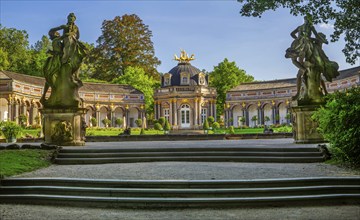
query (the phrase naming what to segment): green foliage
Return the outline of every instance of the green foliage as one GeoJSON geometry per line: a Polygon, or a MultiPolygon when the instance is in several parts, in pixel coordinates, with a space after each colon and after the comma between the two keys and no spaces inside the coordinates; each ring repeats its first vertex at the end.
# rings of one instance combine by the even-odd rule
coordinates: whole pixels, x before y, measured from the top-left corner
{"type": "Polygon", "coordinates": [[[213,124],[215,120],[214,117],[210,116],[207,118],[207,122],[208,121],[210,127],[212,127],[212,123],[213,124]]]}
{"type": "Polygon", "coordinates": [[[274,128],[274,131],[280,133],[291,133],[292,131],[292,126],[290,126],[284,125],[286,126],[277,127],[279,128],[274,128]]]}
{"type": "Polygon", "coordinates": [[[144,69],[147,76],[158,79],[161,79],[156,69],[156,67],[161,63],[155,55],[153,43],[151,40],[152,33],[149,29],[137,15],[133,14],[129,15],[126,14],[122,16],[117,16],[112,20],[104,20],[102,24],[102,35],[97,40],[97,45],[92,52],[90,60],[92,60],[95,64],[95,73],[93,77],[104,80],[110,81],[114,78],[119,77],[125,74],[125,70],[129,67],[138,67],[144,69]]]}
{"type": "Polygon", "coordinates": [[[145,135],[145,129],[143,127],[140,132],[140,135],[145,135]]]}
{"type": "Polygon", "coordinates": [[[21,73],[27,73],[28,67],[30,61],[30,57],[28,52],[29,48],[28,35],[26,31],[22,30],[18,30],[14,28],[7,28],[0,25],[0,49],[1,47],[0,56],[4,59],[0,59],[0,69],[5,70],[21,73]]]}
{"type": "Polygon", "coordinates": [[[117,124],[120,128],[123,124],[123,119],[121,118],[116,118],[115,122],[116,126],[117,124]]]}
{"type": "Polygon", "coordinates": [[[92,126],[96,127],[97,125],[97,119],[95,117],[91,117],[90,121],[91,121],[92,126]]]}
{"type": "Polygon", "coordinates": [[[220,128],[220,124],[217,122],[215,122],[212,124],[212,128],[215,130],[220,128]]]}
{"type": "Polygon", "coordinates": [[[20,136],[22,132],[22,127],[15,122],[11,121],[3,121],[1,122],[0,123],[0,128],[3,135],[6,139],[8,139],[14,137],[16,138],[20,136]]]}
{"type": "Polygon", "coordinates": [[[360,116],[360,87],[350,89],[346,92],[336,92],[327,96],[327,102],[325,106],[320,108],[314,113],[313,118],[315,120],[319,123],[319,132],[323,134],[324,138],[329,141],[334,157],[342,161],[350,163],[357,166],[360,166],[360,130],[359,126],[360,116]]]}
{"type": "Polygon", "coordinates": [[[228,133],[229,131],[229,134],[235,134],[234,126],[230,126],[229,129],[228,133]]]}
{"type": "Polygon", "coordinates": [[[159,123],[158,122],[154,124],[154,129],[159,131],[163,129],[163,126],[159,123]]]}
{"type": "Polygon", "coordinates": [[[170,124],[168,120],[166,120],[165,123],[164,128],[163,126],[164,131],[169,131],[171,128],[170,124]]]}
{"type": "Polygon", "coordinates": [[[217,91],[217,114],[219,115],[223,114],[223,111],[226,98],[226,92],[231,89],[243,82],[251,82],[255,79],[251,76],[246,74],[246,72],[238,67],[235,62],[230,62],[225,58],[222,62],[218,64],[210,74],[209,79],[210,77],[210,86],[215,87],[217,91]]]}
{"type": "Polygon", "coordinates": [[[111,124],[111,120],[107,118],[105,118],[101,121],[105,127],[107,127],[111,124]]]}
{"type": "Polygon", "coordinates": [[[21,114],[18,116],[19,124],[24,128],[25,127],[27,123],[27,118],[28,120],[27,116],[23,115],[25,114],[21,114]]]}
{"type": "Polygon", "coordinates": [[[34,46],[31,46],[31,48],[28,52],[30,57],[28,58],[30,59],[25,74],[36,76],[43,76],[43,69],[45,62],[48,57],[47,51],[52,48],[50,39],[46,36],[44,35],[41,40],[36,42],[34,46]]]}
{"type": "Polygon", "coordinates": [[[281,7],[290,9],[290,13],[295,16],[299,15],[304,16],[306,15],[312,18],[312,22],[315,24],[322,23],[326,23],[335,21],[334,26],[334,31],[331,37],[333,42],[338,40],[343,35],[346,43],[343,51],[346,57],[347,62],[354,64],[360,56],[359,50],[360,46],[360,41],[355,39],[360,39],[359,18],[359,0],[299,0],[295,1],[291,0],[269,0],[265,1],[245,0],[239,0],[237,1],[243,5],[240,12],[242,16],[249,16],[260,17],[265,11],[274,10],[281,7]]]}
{"type": "Polygon", "coordinates": [[[33,150],[28,149],[24,150],[6,150],[0,151],[0,177],[7,177],[23,173],[28,172],[51,165],[50,160],[54,151],[40,150],[33,150]]]}
{"type": "Polygon", "coordinates": [[[203,124],[203,130],[209,130],[209,125],[208,120],[205,120],[203,124]]]}
{"type": "Polygon", "coordinates": [[[127,84],[132,86],[143,93],[145,97],[145,107],[148,112],[149,114],[149,112],[153,111],[153,104],[154,100],[153,96],[154,94],[154,89],[159,87],[160,83],[156,80],[149,76],[145,73],[144,69],[137,67],[130,67],[126,68],[123,75],[117,78],[113,79],[112,83],[121,84],[127,84]]]}
{"type": "Polygon", "coordinates": [[[158,119],[158,123],[160,123],[162,127],[164,127],[166,119],[164,118],[166,117],[161,117],[158,119]]]}
{"type": "Polygon", "coordinates": [[[255,115],[251,118],[251,122],[252,120],[254,122],[254,126],[256,126],[256,123],[258,119],[256,115],[255,115]]]}
{"type": "Polygon", "coordinates": [[[143,124],[142,119],[138,118],[140,119],[136,119],[135,122],[135,123],[138,127],[142,127],[142,122],[143,124]]]}

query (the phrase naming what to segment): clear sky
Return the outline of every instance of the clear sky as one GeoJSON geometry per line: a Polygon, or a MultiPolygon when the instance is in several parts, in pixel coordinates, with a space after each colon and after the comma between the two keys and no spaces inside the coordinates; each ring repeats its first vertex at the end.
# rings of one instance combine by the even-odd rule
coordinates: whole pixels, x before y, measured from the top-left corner
{"type": "MultiPolygon", "coordinates": [[[[208,0],[198,1],[184,0],[180,1],[164,0],[153,1],[149,0],[138,1],[134,0],[110,0],[106,1],[94,0],[72,0],[52,1],[40,0],[36,1],[28,0],[0,0],[0,22],[4,27],[26,30],[29,35],[30,44],[33,44],[47,34],[49,29],[66,23],[67,13],[74,12],[78,18],[76,22],[81,34],[80,40],[90,43],[96,43],[97,38],[101,35],[101,25],[104,20],[111,20],[116,16],[121,16],[125,14],[137,14],[149,28],[153,34],[152,40],[155,48],[155,53],[162,63],[157,69],[164,74],[177,64],[173,59],[175,54],[179,54],[181,49],[185,49],[188,54],[195,54],[196,60],[192,61],[193,65],[202,70],[212,71],[215,66],[226,58],[235,62],[242,69],[254,76],[256,80],[266,80],[292,78],[296,76],[297,68],[292,64],[290,59],[284,57],[285,51],[291,44],[290,32],[303,23],[303,19],[299,17],[294,17],[290,15],[287,9],[282,9],[265,13],[261,18],[242,17],[239,13],[241,6],[236,0],[208,0]]],[[[341,51],[345,45],[342,38],[341,41],[327,45],[323,47],[329,58],[339,63],[341,69],[355,67],[345,62],[345,57],[341,51]]],[[[317,30],[326,34],[329,40],[332,29],[331,25],[316,25],[317,30]]]]}

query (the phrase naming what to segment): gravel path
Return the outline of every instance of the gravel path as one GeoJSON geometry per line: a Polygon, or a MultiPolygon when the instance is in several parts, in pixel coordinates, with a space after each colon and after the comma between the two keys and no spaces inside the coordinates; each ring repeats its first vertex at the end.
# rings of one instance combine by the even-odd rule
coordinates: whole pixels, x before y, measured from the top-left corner
{"type": "MultiPolygon", "coordinates": [[[[139,179],[144,180],[157,179],[161,180],[170,179],[182,180],[241,179],[256,179],[279,178],[307,177],[342,176],[359,176],[360,173],[324,163],[301,163],[297,164],[291,163],[237,163],[177,162],[154,162],[149,163],[108,164],[98,165],[53,165],[47,168],[20,175],[17,177],[58,177],[81,178],[110,179],[139,179]]],[[[360,220],[360,205],[305,207],[279,207],[257,208],[207,209],[122,209],[103,209],[25,205],[8,205],[0,204],[0,219],[118,219],[325,219],[355,219],[360,220]]],[[[100,145],[105,148],[142,147],[187,147],[191,146],[202,147],[210,146],[243,147],[247,146],[288,147],[313,147],[313,145],[293,145],[291,139],[277,139],[275,140],[248,140],[214,141],[163,142],[133,142],[111,143],[88,143],[86,148],[94,148],[100,145]]]]}

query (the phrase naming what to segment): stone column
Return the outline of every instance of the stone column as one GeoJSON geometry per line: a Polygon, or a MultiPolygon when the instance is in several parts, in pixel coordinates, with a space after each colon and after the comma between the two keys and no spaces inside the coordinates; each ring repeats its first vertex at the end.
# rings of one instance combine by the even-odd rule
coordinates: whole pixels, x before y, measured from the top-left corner
{"type": "Polygon", "coordinates": [[[211,116],[212,116],[212,100],[209,100],[208,105],[208,117],[211,116]]]}
{"type": "Polygon", "coordinates": [[[12,99],[13,98],[9,99],[8,104],[8,120],[11,121],[13,120],[13,108],[12,104],[13,106],[12,99]]]}
{"type": "Polygon", "coordinates": [[[17,123],[19,123],[19,117],[18,119],[19,115],[19,104],[16,100],[15,103],[15,108],[14,117],[14,121],[17,123]]]}
{"type": "Polygon", "coordinates": [[[213,105],[214,111],[213,109],[214,115],[215,116],[213,116],[215,120],[215,123],[217,121],[216,110],[216,100],[213,101],[213,105]]]}
{"type": "Polygon", "coordinates": [[[178,124],[178,115],[177,106],[177,102],[178,101],[174,100],[174,126],[177,126],[178,124]]]}
{"type": "Polygon", "coordinates": [[[30,124],[34,125],[35,123],[35,118],[37,115],[38,110],[36,105],[34,104],[32,104],[31,111],[30,117],[31,116],[30,124]]]}
{"type": "Polygon", "coordinates": [[[198,98],[195,98],[194,101],[194,110],[195,108],[194,113],[194,125],[196,129],[197,129],[199,125],[198,121],[199,115],[198,102],[198,98]]]}
{"type": "Polygon", "coordinates": [[[170,100],[169,109],[169,115],[170,113],[169,118],[169,123],[172,127],[173,123],[173,113],[172,115],[173,111],[172,113],[173,108],[172,104],[173,106],[172,100],[170,100]]]}

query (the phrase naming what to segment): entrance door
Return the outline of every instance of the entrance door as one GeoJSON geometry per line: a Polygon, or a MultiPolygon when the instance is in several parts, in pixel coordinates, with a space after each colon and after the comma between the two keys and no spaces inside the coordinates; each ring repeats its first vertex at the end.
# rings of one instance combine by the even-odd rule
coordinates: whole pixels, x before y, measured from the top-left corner
{"type": "Polygon", "coordinates": [[[190,128],[190,106],[186,104],[181,107],[181,128],[190,128]]]}

